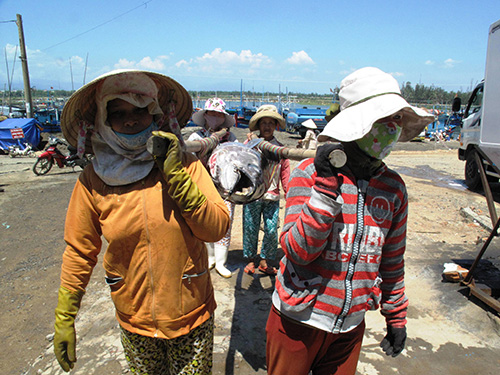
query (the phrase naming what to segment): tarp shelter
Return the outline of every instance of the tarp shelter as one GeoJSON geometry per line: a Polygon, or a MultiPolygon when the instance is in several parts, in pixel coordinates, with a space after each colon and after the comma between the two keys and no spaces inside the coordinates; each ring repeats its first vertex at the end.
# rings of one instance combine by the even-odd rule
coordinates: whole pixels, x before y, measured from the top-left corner
{"type": "Polygon", "coordinates": [[[31,144],[34,149],[39,145],[41,139],[40,130],[40,123],[34,118],[12,119],[8,118],[0,122],[0,149],[7,151],[9,146],[15,145],[19,145],[21,149],[25,149],[27,143],[31,144]]]}

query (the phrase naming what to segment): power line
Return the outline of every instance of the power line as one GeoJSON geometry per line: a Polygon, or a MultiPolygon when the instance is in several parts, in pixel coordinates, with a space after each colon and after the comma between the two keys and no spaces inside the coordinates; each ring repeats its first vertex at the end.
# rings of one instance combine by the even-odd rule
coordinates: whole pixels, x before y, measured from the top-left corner
{"type": "Polygon", "coordinates": [[[47,50],[60,45],[67,42],[77,38],[96,29],[105,25],[141,7],[144,5],[145,6],[153,0],[149,0],[144,2],[140,5],[129,10],[121,14],[90,29],[70,38],[58,43],[44,49],[41,50],[43,51],[47,51],[47,50]]]}

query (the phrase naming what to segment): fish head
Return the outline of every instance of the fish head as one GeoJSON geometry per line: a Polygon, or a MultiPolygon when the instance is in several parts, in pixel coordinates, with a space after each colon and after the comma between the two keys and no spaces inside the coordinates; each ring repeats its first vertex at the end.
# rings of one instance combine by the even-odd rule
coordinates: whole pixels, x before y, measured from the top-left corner
{"type": "Polygon", "coordinates": [[[262,197],[269,187],[270,181],[266,181],[264,172],[268,164],[266,160],[259,151],[238,142],[220,144],[212,153],[208,162],[210,174],[217,189],[223,198],[237,204],[242,204],[249,203],[262,197]]]}

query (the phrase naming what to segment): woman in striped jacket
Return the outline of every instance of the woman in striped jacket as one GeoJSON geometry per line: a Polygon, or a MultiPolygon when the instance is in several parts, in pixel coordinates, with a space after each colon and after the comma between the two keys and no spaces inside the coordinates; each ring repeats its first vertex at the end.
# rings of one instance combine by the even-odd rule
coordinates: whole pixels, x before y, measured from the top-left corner
{"type": "Polygon", "coordinates": [[[315,158],[304,160],[292,171],[287,198],[284,227],[280,239],[285,255],[281,261],[273,299],[273,305],[267,324],[267,357],[268,373],[274,375],[287,374],[292,367],[295,374],[355,374],[365,328],[364,317],[366,311],[379,308],[386,319],[387,333],[381,345],[387,355],[396,356],[403,350],[406,337],[406,315],[408,303],[404,285],[404,259],[408,205],[407,193],[403,179],[382,162],[397,141],[409,141],[434,119],[423,110],[411,106],[400,96],[399,85],[393,77],[375,68],[362,68],[342,80],[340,91],[340,111],[331,119],[318,139],[327,143],[319,147],[315,158]],[[331,152],[341,148],[347,157],[346,165],[334,167],[330,162],[331,152]]]}

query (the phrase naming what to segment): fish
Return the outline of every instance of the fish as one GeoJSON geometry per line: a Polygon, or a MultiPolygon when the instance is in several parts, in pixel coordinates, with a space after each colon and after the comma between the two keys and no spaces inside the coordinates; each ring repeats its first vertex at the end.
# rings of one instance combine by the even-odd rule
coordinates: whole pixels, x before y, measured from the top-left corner
{"type": "MultiPolygon", "coordinates": [[[[237,142],[228,142],[219,144],[218,139],[224,135],[226,129],[202,140],[189,141],[185,142],[185,151],[195,153],[202,152],[211,152],[207,163],[207,167],[215,186],[222,197],[236,204],[247,204],[259,199],[268,191],[274,176],[277,172],[282,158],[286,158],[294,160],[301,160],[307,158],[314,158],[316,150],[306,150],[274,145],[260,138],[254,139],[245,144],[237,142]]],[[[168,141],[160,136],[152,136],[147,143],[147,149],[154,157],[161,157],[165,155],[168,148],[168,141]]],[[[345,164],[347,159],[345,154],[342,150],[334,149],[329,156],[330,163],[336,168],[340,168],[345,164]]]]}
{"type": "Polygon", "coordinates": [[[257,147],[261,140],[252,140],[246,144],[235,142],[229,142],[218,145],[212,152],[208,160],[208,168],[214,184],[222,197],[236,204],[246,204],[259,199],[268,191],[272,179],[273,173],[275,173],[278,162],[267,159],[257,147]]]}

